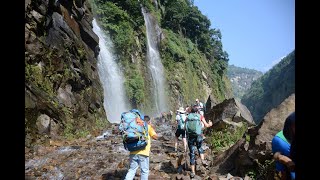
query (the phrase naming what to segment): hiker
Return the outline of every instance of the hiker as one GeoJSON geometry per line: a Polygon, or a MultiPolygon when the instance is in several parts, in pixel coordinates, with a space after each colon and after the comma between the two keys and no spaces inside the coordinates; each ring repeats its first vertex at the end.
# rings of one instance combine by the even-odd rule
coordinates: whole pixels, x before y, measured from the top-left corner
{"type": "Polygon", "coordinates": [[[170,110],[168,114],[168,118],[169,122],[172,122],[173,113],[174,112],[170,110]]]}
{"type": "Polygon", "coordinates": [[[199,110],[201,115],[204,115],[204,107],[203,103],[198,100],[200,99],[196,99],[196,103],[195,106],[197,106],[198,110],[199,110]]]}
{"type": "Polygon", "coordinates": [[[161,123],[165,123],[166,121],[166,113],[164,112],[162,112],[160,116],[161,122],[161,123]]]}
{"type": "Polygon", "coordinates": [[[295,156],[295,145],[295,112],[293,112],[287,117],[285,121],[283,130],[282,130],[275,135],[272,140],[272,151],[274,155],[273,157],[276,162],[276,166],[275,179],[286,180],[294,180],[295,178],[295,164],[292,158],[293,156],[295,160],[295,156]],[[293,141],[294,143],[294,147],[291,148],[291,145],[293,141]]]}
{"type": "MultiPolygon", "coordinates": [[[[201,115],[201,112],[198,108],[198,113],[200,114],[201,124],[202,130],[206,129],[205,128],[204,122],[206,122],[204,115],[201,115]]],[[[203,136],[202,136],[204,140],[206,138],[203,133],[203,136]]],[[[203,114],[203,113],[202,112],[202,114],[203,114]]]]}
{"type": "MultiPolygon", "coordinates": [[[[141,173],[141,180],[147,180],[149,175],[149,157],[151,145],[151,138],[156,140],[158,137],[154,129],[151,125],[150,117],[148,116],[144,116],[140,113],[139,113],[141,120],[138,121],[141,121],[144,125],[144,127],[147,126],[147,135],[146,139],[147,143],[142,149],[130,151],[130,156],[129,154],[130,162],[130,167],[126,175],[125,180],[133,180],[134,177],[137,169],[140,165],[141,173]]],[[[124,116],[126,115],[121,115],[121,119],[124,116]]],[[[129,118],[129,121],[126,121],[131,123],[132,123],[129,118]]],[[[136,130],[134,134],[138,134],[136,130]]],[[[139,119],[137,116],[136,120],[139,119]]],[[[122,128],[126,130],[128,129],[124,128],[122,128]]],[[[133,110],[129,111],[132,112],[132,111],[133,110]]],[[[132,125],[128,126],[131,127],[131,126],[132,125]]],[[[140,137],[139,140],[140,142],[140,137]]],[[[140,144],[135,144],[138,145],[140,144]]],[[[132,146],[135,147],[137,146],[132,146]]]]}
{"type": "Polygon", "coordinates": [[[190,157],[191,173],[190,175],[192,179],[195,175],[195,153],[196,149],[197,149],[201,159],[202,163],[204,166],[208,166],[208,164],[205,159],[204,156],[204,152],[202,148],[203,136],[203,130],[201,126],[201,122],[202,120],[206,128],[207,127],[211,127],[212,125],[212,121],[208,121],[210,122],[208,123],[202,119],[201,119],[197,106],[193,106],[191,110],[191,112],[187,117],[185,126],[186,130],[187,137],[190,154],[189,152],[190,157]]]}
{"type": "Polygon", "coordinates": [[[186,116],[185,114],[186,112],[183,107],[180,107],[177,111],[176,119],[177,127],[175,134],[175,152],[177,152],[178,139],[182,134],[182,138],[184,147],[184,152],[188,151],[187,150],[187,143],[186,139],[185,124],[186,116]]]}

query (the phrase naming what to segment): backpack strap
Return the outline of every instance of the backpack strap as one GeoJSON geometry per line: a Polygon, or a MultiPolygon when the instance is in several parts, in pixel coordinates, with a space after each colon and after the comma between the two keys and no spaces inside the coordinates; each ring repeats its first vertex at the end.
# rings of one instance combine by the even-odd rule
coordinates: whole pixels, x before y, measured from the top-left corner
{"type": "Polygon", "coordinates": [[[181,122],[182,121],[183,121],[182,115],[180,114],[179,114],[181,122]]]}

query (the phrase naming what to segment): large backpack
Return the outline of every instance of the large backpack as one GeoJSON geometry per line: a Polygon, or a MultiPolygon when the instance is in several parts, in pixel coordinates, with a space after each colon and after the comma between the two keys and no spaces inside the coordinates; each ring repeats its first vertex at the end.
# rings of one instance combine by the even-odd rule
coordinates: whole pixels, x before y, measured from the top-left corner
{"type": "Polygon", "coordinates": [[[189,137],[195,137],[202,134],[202,130],[200,129],[202,129],[201,125],[200,114],[194,113],[190,113],[187,118],[186,125],[186,132],[189,137]]]}
{"type": "Polygon", "coordinates": [[[128,112],[123,112],[121,115],[121,121],[119,127],[119,129],[122,135],[124,147],[126,150],[131,151],[141,150],[145,148],[148,142],[148,125],[146,121],[145,123],[143,116],[138,110],[134,109],[133,109],[128,112]]]}
{"type": "Polygon", "coordinates": [[[180,118],[178,121],[178,129],[180,129],[184,130],[185,126],[185,121],[182,116],[183,115],[179,114],[180,118]]]}

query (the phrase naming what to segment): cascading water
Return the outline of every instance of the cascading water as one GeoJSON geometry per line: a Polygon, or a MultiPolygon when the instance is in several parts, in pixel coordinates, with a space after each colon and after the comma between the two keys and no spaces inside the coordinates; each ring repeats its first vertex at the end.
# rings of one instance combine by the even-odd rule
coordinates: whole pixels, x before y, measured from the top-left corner
{"type": "Polygon", "coordinates": [[[146,27],[147,35],[147,49],[148,67],[151,73],[153,83],[153,87],[154,103],[156,107],[157,114],[167,111],[167,103],[165,93],[165,88],[164,69],[161,60],[157,45],[157,34],[155,29],[156,25],[157,24],[154,24],[152,20],[152,16],[146,12],[144,8],[142,7],[142,11],[144,18],[146,27]]]}
{"type": "Polygon", "coordinates": [[[110,38],[99,26],[96,20],[97,19],[93,19],[93,30],[95,34],[99,37],[99,43],[100,51],[98,57],[98,71],[101,83],[102,83],[104,91],[104,106],[109,122],[114,123],[120,123],[120,114],[123,112],[128,111],[129,107],[127,107],[128,103],[125,93],[123,82],[123,76],[120,70],[118,64],[114,61],[116,60],[112,52],[113,48],[113,44],[110,38]]]}

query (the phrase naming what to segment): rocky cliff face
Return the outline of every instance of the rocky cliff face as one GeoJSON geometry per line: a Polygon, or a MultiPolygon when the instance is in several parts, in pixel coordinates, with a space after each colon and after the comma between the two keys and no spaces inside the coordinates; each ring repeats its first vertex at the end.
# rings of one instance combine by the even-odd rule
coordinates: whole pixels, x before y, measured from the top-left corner
{"type": "Polygon", "coordinates": [[[84,136],[91,132],[99,132],[99,126],[102,128],[106,123],[107,119],[103,105],[103,93],[97,70],[97,61],[96,57],[98,48],[98,38],[92,31],[92,17],[89,4],[84,0],[75,0],[71,1],[63,0],[36,0],[32,1],[28,0],[25,3],[26,16],[25,25],[25,111],[26,146],[28,146],[34,143],[36,139],[45,140],[49,137],[53,138],[59,135],[64,135],[68,137],[84,136]]]}

